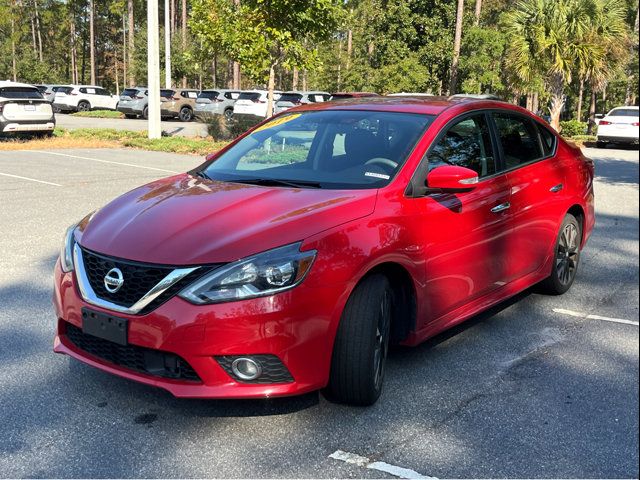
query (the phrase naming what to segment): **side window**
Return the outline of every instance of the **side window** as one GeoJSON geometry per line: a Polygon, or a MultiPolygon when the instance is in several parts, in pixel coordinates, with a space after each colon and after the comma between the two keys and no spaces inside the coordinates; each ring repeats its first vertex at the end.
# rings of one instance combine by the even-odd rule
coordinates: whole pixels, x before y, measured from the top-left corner
{"type": "Polygon", "coordinates": [[[476,171],[480,177],[491,175],[496,172],[495,156],[492,147],[490,134],[485,115],[480,114],[466,118],[450,127],[442,138],[431,149],[428,154],[428,160],[429,170],[445,165],[462,166],[476,171]]]}
{"type": "Polygon", "coordinates": [[[554,151],[556,142],[556,137],[546,128],[539,124],[537,126],[540,133],[543,148],[545,156],[550,155],[554,151]]]}
{"type": "Polygon", "coordinates": [[[85,88],[81,88],[79,89],[80,93],[86,94],[87,93],[87,89],[85,88]]]}
{"type": "Polygon", "coordinates": [[[495,113],[494,116],[499,137],[503,150],[506,168],[510,169],[526,163],[540,159],[544,156],[541,147],[537,130],[532,122],[524,117],[503,113],[495,113]]]}

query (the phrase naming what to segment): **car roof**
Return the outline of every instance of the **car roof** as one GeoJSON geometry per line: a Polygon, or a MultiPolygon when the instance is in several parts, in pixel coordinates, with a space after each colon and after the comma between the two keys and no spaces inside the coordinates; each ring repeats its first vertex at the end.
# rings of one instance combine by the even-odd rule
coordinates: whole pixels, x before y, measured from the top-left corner
{"type": "Polygon", "coordinates": [[[458,105],[476,105],[491,108],[505,108],[520,110],[520,108],[512,104],[500,101],[464,97],[426,96],[379,96],[375,97],[360,97],[310,104],[295,108],[296,111],[311,110],[361,110],[382,111],[436,115],[449,108],[458,105]]]}
{"type": "Polygon", "coordinates": [[[22,83],[18,82],[6,81],[0,81],[0,88],[9,87],[25,87],[37,89],[37,87],[31,84],[22,83]]]}
{"type": "Polygon", "coordinates": [[[640,106],[618,106],[620,107],[615,107],[611,110],[624,109],[629,109],[636,110],[640,110],[640,106]]]}

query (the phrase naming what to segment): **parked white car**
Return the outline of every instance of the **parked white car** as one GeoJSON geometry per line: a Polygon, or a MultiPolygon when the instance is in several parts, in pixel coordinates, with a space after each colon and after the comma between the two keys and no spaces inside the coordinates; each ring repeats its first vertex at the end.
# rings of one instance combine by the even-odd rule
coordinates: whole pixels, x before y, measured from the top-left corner
{"type": "MultiPolygon", "coordinates": [[[[253,115],[261,117],[267,117],[268,97],[268,91],[264,90],[242,91],[234,105],[234,115],[253,115]]],[[[277,101],[278,101],[282,92],[280,91],[274,91],[274,108],[277,101]]]]}
{"type": "Polygon", "coordinates": [[[609,143],[624,144],[639,144],[639,129],[640,125],[639,114],[639,106],[616,107],[599,120],[597,128],[597,146],[603,148],[609,143]]]}
{"type": "Polygon", "coordinates": [[[6,81],[0,81],[0,134],[12,134],[22,132],[39,132],[50,135],[55,126],[55,117],[50,103],[44,99],[38,88],[32,85],[6,81]]]}
{"type": "Polygon", "coordinates": [[[86,111],[100,109],[116,110],[119,102],[119,97],[115,95],[111,95],[107,90],[99,86],[83,85],[70,85],[72,86],[58,88],[53,101],[54,109],[64,112],[86,111]]]}
{"type": "Polygon", "coordinates": [[[306,104],[325,102],[331,98],[331,94],[327,92],[317,91],[291,91],[282,93],[282,94],[276,103],[275,110],[276,114],[294,107],[306,104]]]}

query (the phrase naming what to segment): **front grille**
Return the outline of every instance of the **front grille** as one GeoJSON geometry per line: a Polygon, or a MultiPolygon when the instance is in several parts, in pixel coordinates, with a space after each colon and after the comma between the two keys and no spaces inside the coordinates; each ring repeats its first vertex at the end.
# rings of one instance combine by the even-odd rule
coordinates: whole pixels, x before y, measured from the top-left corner
{"type": "Polygon", "coordinates": [[[81,329],[69,323],[66,323],[66,336],[77,348],[91,355],[114,365],[134,371],[160,377],[201,383],[200,377],[186,361],[177,355],[171,353],[150,349],[129,344],[124,346],[84,333],[81,329]]]}
{"type": "Polygon", "coordinates": [[[294,381],[290,373],[286,367],[276,355],[264,354],[259,355],[244,355],[240,357],[250,358],[259,363],[262,368],[262,373],[260,377],[254,380],[242,380],[235,376],[232,369],[232,364],[235,359],[240,358],[239,356],[219,356],[215,357],[216,360],[225,371],[228,374],[235,380],[243,383],[262,384],[285,383],[290,383],[294,381]]]}
{"type": "MultiPolygon", "coordinates": [[[[98,298],[126,308],[131,307],[154,287],[177,267],[162,265],[149,264],[111,257],[82,248],[82,257],[87,278],[91,287],[98,298]],[[117,292],[112,293],[107,290],[104,283],[105,276],[113,267],[121,270],[124,280],[122,287],[117,292]]],[[[173,285],[144,308],[139,314],[146,314],[158,307],[200,276],[210,271],[219,265],[208,265],[207,268],[200,268],[185,277],[173,285]]]]}

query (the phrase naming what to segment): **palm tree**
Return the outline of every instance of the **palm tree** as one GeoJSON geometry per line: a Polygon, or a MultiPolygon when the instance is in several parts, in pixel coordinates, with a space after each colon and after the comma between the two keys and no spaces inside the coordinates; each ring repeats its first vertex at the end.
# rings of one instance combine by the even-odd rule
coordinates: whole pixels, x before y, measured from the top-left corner
{"type": "Polygon", "coordinates": [[[507,55],[507,62],[518,76],[526,83],[537,76],[542,76],[550,96],[550,107],[551,125],[559,131],[560,116],[566,101],[565,89],[570,82],[574,73],[579,72],[590,77],[604,73],[609,44],[622,41],[626,37],[623,12],[618,3],[613,0],[529,0],[519,2],[514,10],[505,16],[505,26],[510,37],[507,55]]]}

